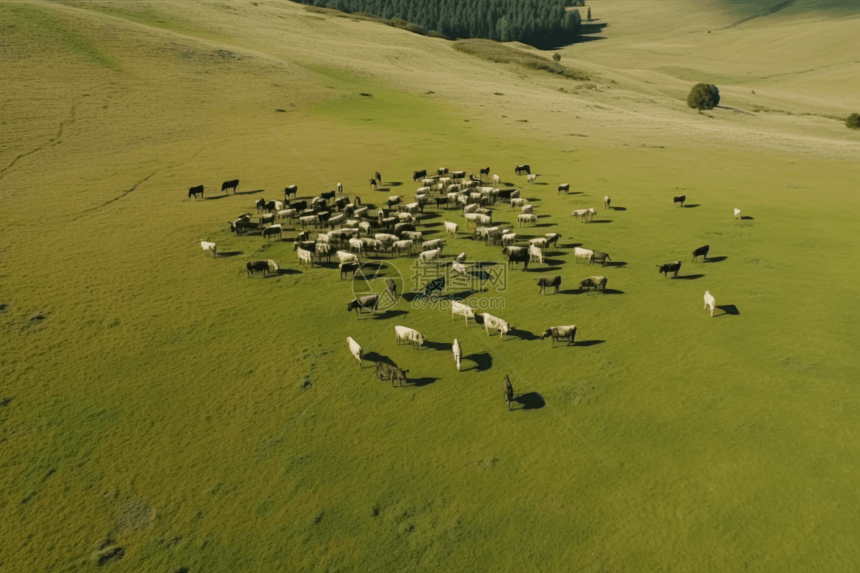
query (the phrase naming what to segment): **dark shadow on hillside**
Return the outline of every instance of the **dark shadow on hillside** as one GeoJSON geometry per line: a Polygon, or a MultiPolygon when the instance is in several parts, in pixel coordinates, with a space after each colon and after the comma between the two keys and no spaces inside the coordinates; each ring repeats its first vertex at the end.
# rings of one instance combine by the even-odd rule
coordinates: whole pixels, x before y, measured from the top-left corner
{"type": "Polygon", "coordinates": [[[231,257],[241,255],[244,253],[241,251],[225,251],[217,253],[217,258],[222,258],[231,257]]]}
{"type": "Polygon", "coordinates": [[[740,313],[738,308],[734,305],[719,305],[721,306],[716,306],[716,308],[723,311],[723,313],[719,315],[714,316],[733,315],[739,315],[740,313]]]}
{"type": "Polygon", "coordinates": [[[234,192],[234,195],[249,195],[261,193],[265,191],[264,189],[258,189],[252,191],[234,192]]]}
{"type": "Polygon", "coordinates": [[[525,410],[540,409],[545,405],[545,401],[539,393],[535,392],[531,392],[526,394],[520,395],[514,398],[513,401],[521,405],[517,410],[525,410]]]}
{"type": "Polygon", "coordinates": [[[580,347],[588,347],[597,345],[607,342],[604,340],[588,340],[584,341],[577,341],[573,346],[580,347]]]}
{"type": "Polygon", "coordinates": [[[472,370],[485,371],[491,369],[493,361],[492,357],[489,353],[486,352],[482,353],[472,354],[463,357],[461,363],[462,368],[462,361],[469,360],[473,361],[476,365],[471,368],[465,369],[461,369],[461,371],[472,370]]]}
{"type": "Polygon", "coordinates": [[[725,256],[720,256],[716,257],[710,257],[706,259],[705,260],[706,263],[716,263],[721,262],[727,259],[729,257],[725,256]]]}
{"type": "Polygon", "coordinates": [[[673,280],[695,280],[701,278],[705,276],[704,274],[690,274],[692,275],[688,275],[673,277],[669,277],[673,280]]]}

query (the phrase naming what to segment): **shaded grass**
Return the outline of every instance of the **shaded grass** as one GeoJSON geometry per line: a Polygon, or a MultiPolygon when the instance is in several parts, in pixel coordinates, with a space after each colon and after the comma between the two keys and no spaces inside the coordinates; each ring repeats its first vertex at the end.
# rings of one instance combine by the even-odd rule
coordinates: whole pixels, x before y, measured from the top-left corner
{"type": "Polygon", "coordinates": [[[539,56],[524,52],[495,41],[483,39],[456,40],[452,45],[458,51],[496,63],[515,63],[530,69],[545,71],[571,79],[581,81],[586,81],[592,79],[586,73],[539,56]]]}

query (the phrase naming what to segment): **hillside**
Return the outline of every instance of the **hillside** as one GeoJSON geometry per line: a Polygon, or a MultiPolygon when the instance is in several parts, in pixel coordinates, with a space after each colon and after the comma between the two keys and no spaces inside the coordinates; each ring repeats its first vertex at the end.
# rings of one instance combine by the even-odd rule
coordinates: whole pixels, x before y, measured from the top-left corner
{"type": "MultiPolygon", "coordinates": [[[[854,226],[860,207],[855,178],[860,139],[841,121],[856,107],[859,17],[852,7],[803,0],[736,25],[759,11],[743,3],[594,0],[594,16],[608,22],[600,39],[560,49],[561,63],[591,76],[582,82],[512,63],[496,64],[453,49],[450,42],[287,2],[33,2],[0,3],[0,71],[4,78],[0,176],[0,329],[4,350],[0,362],[0,569],[52,571],[656,571],[849,571],[858,560],[857,521],[858,342],[854,226]],[[413,170],[445,166],[474,173],[489,165],[503,189],[520,188],[541,219],[522,228],[509,204],[492,205],[493,217],[525,238],[562,234],[542,264],[508,267],[498,247],[472,240],[461,210],[425,207],[420,228],[428,239],[445,237],[444,220],[461,225],[443,253],[445,263],[461,252],[505,273],[505,284],[451,287],[446,292],[486,304],[517,328],[504,340],[409,295],[375,318],[343,311],[355,292],[334,263],[300,267],[294,247],[299,224],[286,222],[283,241],[230,234],[228,223],[296,183],[303,201],[342,183],[348,197],[376,210],[391,194],[414,200],[413,170]],[[719,85],[725,108],[698,114],[683,99],[697,80],[719,85]],[[386,357],[409,371],[410,384],[400,389],[376,378],[373,362],[386,357]],[[545,328],[577,323],[579,344],[568,348],[539,338],[545,328]],[[424,349],[394,344],[394,325],[410,326],[429,336],[424,349]],[[573,260],[577,245],[611,253],[612,265],[586,266],[573,260]],[[268,279],[247,277],[247,261],[278,260],[282,271],[268,279]],[[576,285],[590,274],[609,278],[605,294],[580,292],[576,285]],[[606,194],[614,205],[586,224],[570,216],[571,209],[600,208],[606,194]],[[505,375],[512,381],[524,408],[509,412],[501,396],[505,375]],[[540,296],[537,278],[562,275],[561,293],[540,296]],[[653,267],[682,259],[680,279],[664,278],[653,267]],[[347,335],[365,347],[361,369],[346,349],[347,335]],[[542,175],[532,187],[513,168],[523,162],[542,175]],[[464,347],[463,369],[456,371],[449,346],[456,337],[464,347]],[[690,262],[691,249],[709,244],[712,262],[690,262]],[[705,289],[718,297],[714,319],[701,308],[705,289]],[[199,241],[215,241],[222,256],[204,258],[199,241]],[[241,179],[237,193],[220,193],[222,180],[241,179]],[[205,184],[204,199],[189,199],[188,188],[205,184]],[[383,174],[379,192],[367,184],[377,170],[383,174]],[[671,204],[684,193],[686,209],[671,204]]],[[[413,290],[414,257],[383,256],[413,290]]],[[[553,54],[512,42],[508,47],[542,58],[553,54]]]]}

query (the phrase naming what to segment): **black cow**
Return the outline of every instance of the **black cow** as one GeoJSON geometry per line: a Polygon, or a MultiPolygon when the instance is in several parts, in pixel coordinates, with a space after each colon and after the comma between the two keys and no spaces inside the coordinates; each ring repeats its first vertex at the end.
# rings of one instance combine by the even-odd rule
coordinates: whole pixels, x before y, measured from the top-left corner
{"type": "Polygon", "coordinates": [[[528,164],[522,164],[524,165],[519,165],[515,167],[515,172],[517,175],[528,174],[526,175],[531,174],[530,167],[528,164]]]}
{"type": "Polygon", "coordinates": [[[198,186],[190,188],[188,194],[189,198],[193,196],[197,198],[198,193],[202,199],[204,191],[204,186],[202,185],[198,185],[198,186]]]}
{"type": "Polygon", "coordinates": [[[344,281],[345,275],[352,273],[354,279],[355,273],[359,267],[359,263],[343,263],[339,265],[340,271],[340,279],[344,281]]]}
{"type": "Polygon", "coordinates": [[[466,175],[466,171],[455,171],[451,173],[451,177],[455,179],[465,179],[466,175]]]}
{"type": "Polygon", "coordinates": [[[280,225],[276,225],[268,228],[263,229],[262,236],[268,240],[270,240],[271,237],[276,236],[280,239],[282,236],[282,229],[280,225]]]}
{"type": "Polygon", "coordinates": [[[556,276],[554,277],[544,277],[540,278],[537,282],[540,289],[540,293],[541,295],[545,294],[546,287],[554,287],[554,292],[557,294],[559,290],[562,280],[561,276],[556,276]]]}
{"type": "Polygon", "coordinates": [[[261,213],[265,211],[267,202],[264,198],[262,198],[255,202],[255,205],[258,213],[261,213]]]}
{"type": "Polygon", "coordinates": [[[509,257],[508,264],[519,263],[524,263],[524,271],[527,270],[530,259],[530,254],[526,250],[522,250],[513,252],[508,255],[509,257]]]}
{"type": "Polygon", "coordinates": [[[442,204],[443,206],[444,204],[447,209],[448,203],[447,195],[442,197],[437,197],[435,198],[436,206],[437,208],[441,208],[442,204]]]}
{"type": "Polygon", "coordinates": [[[693,251],[693,256],[692,260],[695,261],[700,256],[702,256],[704,261],[707,261],[708,256],[709,252],[709,245],[707,245],[702,247],[698,248],[693,251]]]}
{"type": "Polygon", "coordinates": [[[504,397],[509,410],[511,409],[511,403],[514,398],[514,390],[507,374],[503,385],[504,397]]]}
{"type": "Polygon", "coordinates": [[[375,172],[375,180],[379,183],[383,182],[382,181],[382,178],[380,172],[375,172]]]}
{"type": "Polygon", "coordinates": [[[399,368],[383,362],[381,361],[376,362],[378,380],[390,379],[393,387],[394,387],[394,380],[397,379],[401,388],[407,380],[406,375],[410,370],[402,370],[399,368]]]}
{"type": "Polygon", "coordinates": [[[519,189],[500,189],[498,193],[499,199],[504,200],[510,200],[515,193],[518,193],[519,189]]]}
{"type": "Polygon", "coordinates": [[[264,277],[268,275],[271,269],[270,262],[265,260],[257,260],[255,261],[250,261],[246,264],[246,268],[248,277],[252,277],[254,273],[263,271],[264,277]]]}
{"type": "Polygon", "coordinates": [[[306,240],[302,241],[296,240],[294,243],[294,251],[296,251],[300,248],[307,251],[314,253],[316,252],[316,241],[308,241],[306,240]]]}
{"type": "Polygon", "coordinates": [[[349,206],[349,199],[344,197],[339,199],[335,201],[334,208],[340,211],[344,210],[344,209],[348,204],[349,206]]]}
{"type": "Polygon", "coordinates": [[[566,195],[569,192],[570,188],[570,184],[568,183],[563,183],[565,184],[560,184],[558,187],[557,194],[559,194],[563,191],[566,195]]]}
{"type": "Polygon", "coordinates": [[[361,206],[362,204],[361,198],[357,196],[356,196],[353,201],[353,204],[357,206],[361,206]]]}
{"type": "Polygon", "coordinates": [[[321,198],[326,200],[333,199],[334,199],[336,195],[336,191],[335,190],[331,190],[331,191],[321,193],[320,196],[321,198]]]}
{"type": "Polygon", "coordinates": [[[297,185],[289,185],[291,186],[286,187],[284,191],[285,201],[288,201],[290,194],[294,199],[297,195],[297,185]]]}
{"type": "Polygon", "coordinates": [[[594,250],[590,260],[590,264],[594,264],[596,261],[601,262],[604,267],[607,260],[611,260],[610,256],[606,253],[594,250]]]}
{"type": "Polygon", "coordinates": [[[683,208],[686,200],[686,195],[681,195],[683,196],[675,196],[673,199],[673,204],[680,204],[683,208]]]}
{"type": "Polygon", "coordinates": [[[296,209],[296,211],[300,213],[306,209],[307,209],[307,201],[305,200],[299,201],[291,202],[287,205],[291,208],[296,209]]]}
{"type": "Polygon", "coordinates": [[[268,213],[273,213],[276,209],[276,202],[273,200],[265,203],[264,210],[268,213]]]}
{"type": "Polygon", "coordinates": [[[681,267],[681,261],[672,261],[674,262],[661,265],[657,265],[659,269],[658,272],[664,274],[664,277],[668,277],[668,273],[673,272],[676,278],[681,267]]]}
{"type": "Polygon", "coordinates": [[[470,174],[469,177],[470,180],[478,184],[482,184],[483,182],[481,178],[472,174],[470,174]]]}
{"type": "Polygon", "coordinates": [[[417,170],[413,172],[413,181],[418,181],[416,180],[422,179],[426,177],[427,173],[426,169],[422,170],[417,170]]]}
{"type": "Polygon", "coordinates": [[[371,188],[377,189],[378,187],[378,185],[376,179],[371,179],[369,180],[371,188]]]}
{"type": "Polygon", "coordinates": [[[225,191],[229,194],[229,189],[233,189],[234,193],[235,193],[239,184],[239,179],[233,179],[235,180],[226,181],[222,183],[222,189],[221,187],[222,192],[225,191]]]}
{"type": "Polygon", "coordinates": [[[361,313],[367,312],[376,313],[379,302],[379,295],[374,294],[355,298],[347,304],[347,311],[355,311],[357,317],[361,313]]]}
{"type": "Polygon", "coordinates": [[[401,203],[401,199],[399,196],[394,199],[389,198],[387,202],[388,205],[388,209],[390,209],[395,205],[397,205],[401,203]]]}
{"type": "Polygon", "coordinates": [[[488,167],[480,169],[480,175],[482,176],[486,175],[489,176],[490,172],[490,167],[488,167]]]}
{"type": "Polygon", "coordinates": [[[441,167],[443,168],[437,168],[437,174],[440,176],[447,175],[449,171],[448,168],[441,167]]]}
{"type": "Polygon", "coordinates": [[[425,287],[424,296],[428,297],[435,292],[441,293],[445,287],[445,276],[441,276],[429,282],[425,287]]]}
{"type": "Polygon", "coordinates": [[[308,231],[303,231],[299,233],[295,239],[295,242],[299,242],[308,241],[310,237],[310,232],[308,231]]]}

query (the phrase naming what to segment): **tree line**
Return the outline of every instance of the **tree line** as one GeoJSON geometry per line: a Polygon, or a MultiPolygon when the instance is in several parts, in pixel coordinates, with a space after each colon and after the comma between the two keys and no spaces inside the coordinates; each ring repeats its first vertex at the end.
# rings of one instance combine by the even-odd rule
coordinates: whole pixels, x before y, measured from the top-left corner
{"type": "Polygon", "coordinates": [[[570,0],[298,0],[305,4],[330,8],[352,13],[363,12],[385,19],[399,18],[416,25],[424,31],[434,31],[450,38],[484,38],[501,41],[518,41],[541,48],[550,48],[572,43],[580,32],[581,18],[577,10],[567,11],[564,7],[570,0]]]}

